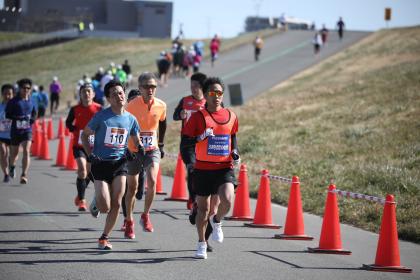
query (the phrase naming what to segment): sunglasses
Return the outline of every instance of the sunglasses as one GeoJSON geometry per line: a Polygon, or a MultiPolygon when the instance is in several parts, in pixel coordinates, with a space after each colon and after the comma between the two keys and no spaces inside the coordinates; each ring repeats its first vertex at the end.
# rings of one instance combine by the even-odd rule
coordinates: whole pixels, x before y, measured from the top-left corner
{"type": "Polygon", "coordinates": [[[141,85],[141,87],[143,87],[145,89],[155,89],[158,87],[155,85],[141,85]]]}
{"type": "Polygon", "coordinates": [[[208,94],[208,96],[212,97],[216,96],[219,97],[223,96],[223,92],[221,91],[209,91],[208,94]]]}

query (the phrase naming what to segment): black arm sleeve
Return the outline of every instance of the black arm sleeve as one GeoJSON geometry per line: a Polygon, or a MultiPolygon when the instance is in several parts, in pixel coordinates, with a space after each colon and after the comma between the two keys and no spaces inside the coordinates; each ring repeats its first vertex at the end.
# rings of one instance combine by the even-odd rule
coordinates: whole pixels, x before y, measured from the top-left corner
{"type": "Polygon", "coordinates": [[[182,109],[183,105],[183,98],[182,98],[175,109],[173,116],[173,120],[176,121],[177,121],[181,120],[180,113],[181,112],[183,108],[182,109]]]}
{"type": "Polygon", "coordinates": [[[159,121],[159,136],[158,143],[164,143],[164,139],[166,131],[167,126],[167,122],[166,119],[163,121],[159,121]]]}
{"type": "Polygon", "coordinates": [[[232,151],[235,150],[237,150],[239,154],[239,152],[237,144],[236,134],[233,134],[231,137],[231,143],[232,151]]]}
{"type": "Polygon", "coordinates": [[[65,122],[66,127],[71,131],[74,130],[73,122],[75,118],[74,113],[74,108],[72,107],[69,112],[69,113],[65,122]]]}

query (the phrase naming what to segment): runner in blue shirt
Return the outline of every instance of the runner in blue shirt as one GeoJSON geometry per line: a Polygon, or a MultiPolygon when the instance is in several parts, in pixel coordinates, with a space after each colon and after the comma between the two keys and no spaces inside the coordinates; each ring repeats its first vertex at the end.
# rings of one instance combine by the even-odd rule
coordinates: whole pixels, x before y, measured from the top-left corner
{"type": "Polygon", "coordinates": [[[7,183],[10,181],[9,170],[9,156],[10,152],[9,150],[10,142],[10,138],[11,120],[6,118],[5,109],[8,101],[12,99],[14,95],[14,87],[10,84],[4,84],[1,89],[2,99],[2,103],[0,103],[0,160],[1,166],[4,176],[3,182],[7,183]]]}
{"type": "Polygon", "coordinates": [[[99,212],[108,213],[103,233],[98,241],[98,248],[105,250],[111,250],[112,246],[108,239],[118,217],[123,195],[125,191],[127,170],[127,160],[133,159],[127,148],[128,137],[131,137],[140,150],[144,150],[139,137],[139,126],[135,117],[124,109],[125,101],[125,94],[123,85],[119,81],[112,80],[105,85],[104,92],[107,100],[111,106],[95,114],[83,131],[82,136],[82,143],[85,150],[91,163],[91,171],[94,178],[95,196],[90,206],[91,215],[98,218],[99,212]],[[89,143],[89,136],[95,135],[93,151],[89,143]]]}
{"type": "Polygon", "coordinates": [[[19,94],[7,103],[6,110],[6,118],[12,119],[11,130],[10,165],[9,170],[9,174],[11,178],[15,178],[15,168],[20,146],[22,146],[23,153],[22,160],[22,173],[20,183],[25,185],[28,182],[27,173],[30,163],[30,153],[32,137],[32,125],[36,118],[37,112],[31,101],[30,95],[32,87],[32,80],[25,78],[18,81],[19,94]]]}

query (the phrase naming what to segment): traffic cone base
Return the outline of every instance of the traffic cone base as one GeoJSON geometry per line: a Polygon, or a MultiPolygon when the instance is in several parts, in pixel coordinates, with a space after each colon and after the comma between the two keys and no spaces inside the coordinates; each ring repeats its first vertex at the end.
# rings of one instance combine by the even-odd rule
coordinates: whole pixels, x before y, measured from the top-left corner
{"type": "Polygon", "coordinates": [[[373,264],[367,265],[365,264],[364,263],[362,268],[367,270],[374,271],[390,272],[407,273],[411,273],[412,271],[412,269],[402,266],[380,266],[373,264]]]}
{"type": "Polygon", "coordinates": [[[163,199],[166,201],[177,201],[184,202],[188,201],[188,198],[172,198],[171,197],[163,199]]]}
{"type": "Polygon", "coordinates": [[[232,216],[228,217],[223,218],[226,220],[241,221],[253,221],[253,217],[250,216],[246,217],[239,217],[232,216]]]}
{"type": "Polygon", "coordinates": [[[276,229],[280,229],[281,227],[280,225],[272,224],[262,224],[248,223],[244,223],[244,226],[256,228],[265,228],[276,229]]]}
{"type": "Polygon", "coordinates": [[[315,239],[311,236],[305,235],[293,235],[279,234],[275,234],[274,237],[275,239],[292,240],[312,240],[315,239]]]}
{"type": "Polygon", "coordinates": [[[156,195],[167,195],[167,193],[165,192],[160,191],[156,191],[156,195]]]}
{"type": "Polygon", "coordinates": [[[351,251],[340,249],[322,249],[318,247],[319,248],[312,248],[308,247],[308,252],[311,253],[331,254],[346,255],[351,255],[352,253],[351,251]]]}

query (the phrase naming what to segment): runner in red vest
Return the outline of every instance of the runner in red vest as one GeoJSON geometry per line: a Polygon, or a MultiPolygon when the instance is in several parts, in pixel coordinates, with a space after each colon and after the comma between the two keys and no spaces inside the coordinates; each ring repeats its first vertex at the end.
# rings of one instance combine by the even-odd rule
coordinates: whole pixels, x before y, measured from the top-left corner
{"type": "MultiPolygon", "coordinates": [[[[77,165],[77,178],[76,182],[77,190],[77,195],[74,200],[75,205],[77,206],[79,211],[87,211],[87,206],[85,196],[85,190],[90,180],[89,176],[90,172],[90,163],[87,162],[87,155],[83,148],[81,138],[81,133],[92,117],[95,114],[102,109],[101,105],[93,101],[95,94],[92,84],[86,83],[79,88],[80,103],[72,107],[70,110],[66,120],[66,126],[73,135],[72,144],[74,158],[76,159],[77,165]]],[[[93,146],[93,137],[90,142],[93,146]]]]}
{"type": "Polygon", "coordinates": [[[205,233],[208,221],[209,219],[213,229],[212,236],[213,240],[220,243],[223,242],[223,234],[221,221],[231,208],[236,182],[233,166],[239,164],[240,160],[236,140],[236,134],[238,130],[238,120],[235,114],[230,110],[222,107],[222,103],[224,90],[224,83],[218,78],[208,78],[204,83],[203,88],[204,96],[206,100],[206,108],[193,114],[190,119],[186,124],[184,132],[185,137],[189,137],[197,140],[196,149],[196,161],[194,168],[193,185],[197,196],[196,199],[198,210],[196,221],[198,236],[198,244],[195,258],[207,259],[207,244],[205,240],[205,233]],[[218,194],[220,201],[220,205],[210,205],[217,202],[211,201],[210,196],[218,194]],[[209,218],[209,212],[212,206],[217,209],[217,213],[209,218]]]}

